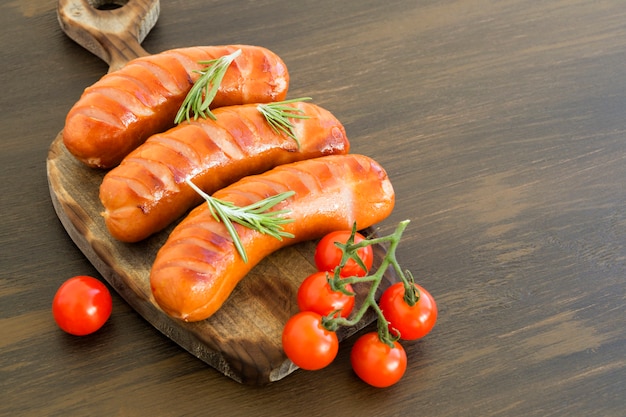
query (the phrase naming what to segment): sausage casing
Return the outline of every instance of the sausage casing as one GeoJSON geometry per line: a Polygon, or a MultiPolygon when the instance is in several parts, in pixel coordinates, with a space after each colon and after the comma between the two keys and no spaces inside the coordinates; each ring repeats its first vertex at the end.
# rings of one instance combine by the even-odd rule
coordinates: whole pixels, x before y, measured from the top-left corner
{"type": "Polygon", "coordinates": [[[247,175],[261,173],[278,165],[327,155],[349,153],[349,144],[343,125],[328,111],[311,103],[296,102],[287,105],[308,118],[293,119],[292,123],[300,145],[286,134],[272,129],[254,104],[222,107],[213,111],[217,120],[205,119],[183,123],[161,134],[153,135],[104,176],[100,189],[100,199],[105,209],[103,214],[108,230],[114,238],[127,242],[139,241],[163,229],[200,203],[202,199],[185,181],[190,180],[209,195],[247,175]]]}
{"type": "Polygon", "coordinates": [[[349,154],[326,156],[279,166],[262,174],[247,177],[215,193],[213,197],[243,206],[283,192],[294,191],[294,195],[275,206],[274,210],[289,209],[288,217],[295,221],[284,225],[284,231],[293,234],[294,238],[278,239],[251,229],[235,225],[248,257],[247,263],[240,257],[223,223],[216,221],[207,204],[201,204],[173,229],[168,239],[158,252],[151,271],[150,280],[153,295],[159,306],[170,316],[191,322],[206,319],[221,307],[237,284],[255,265],[272,252],[291,244],[320,237],[333,230],[351,229],[355,222],[359,230],[384,220],[392,211],[395,198],[391,183],[384,169],[372,159],[362,155],[349,154]]]}
{"type": "Polygon", "coordinates": [[[241,48],[241,53],[229,66],[223,78],[218,92],[212,103],[211,108],[229,105],[262,102],[282,101],[286,96],[289,82],[289,75],[284,63],[276,54],[262,47],[242,45],[179,48],[134,59],[118,70],[107,74],[85,90],[77,102],[68,113],[63,131],[64,144],[70,153],[90,167],[110,168],[116,165],[131,151],[153,134],[173,127],[176,114],[193,84],[199,77],[198,71],[205,67],[198,62],[212,60],[232,53],[241,48]]]}

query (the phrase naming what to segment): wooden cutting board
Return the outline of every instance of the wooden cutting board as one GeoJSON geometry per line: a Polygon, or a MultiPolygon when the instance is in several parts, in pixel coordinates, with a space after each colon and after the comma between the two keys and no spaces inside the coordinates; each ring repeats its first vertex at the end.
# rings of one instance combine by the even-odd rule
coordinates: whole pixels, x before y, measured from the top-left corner
{"type": "MultiPolygon", "coordinates": [[[[157,252],[174,226],[142,242],[130,244],[117,241],[111,238],[100,214],[103,209],[98,197],[99,187],[105,172],[89,168],[76,160],[63,145],[61,131],[51,144],[47,160],[47,175],[52,202],[59,219],[74,242],[109,284],[140,314],[158,330],[200,359],[236,381],[251,384],[266,384],[280,379],[297,369],[286,357],[282,349],[281,340],[282,329],[289,317],[298,311],[296,297],[298,285],[306,276],[315,271],[313,256],[316,242],[306,242],[281,250],[266,258],[243,279],[220,310],[210,318],[200,322],[186,323],[168,316],[158,307],[151,293],[149,282],[150,269],[157,252]]],[[[139,45],[158,19],[159,0],[129,0],[126,5],[113,10],[97,10],[85,0],[60,0],[58,11],[60,25],[69,36],[109,64],[112,71],[134,57],[147,54],[139,45]]],[[[339,339],[344,340],[376,319],[370,311],[354,328],[342,328],[338,333],[339,339]]],[[[378,295],[397,279],[390,268],[381,284],[378,295]]],[[[368,290],[367,286],[357,284],[355,288],[358,306],[368,290]]],[[[383,247],[376,245],[374,265],[379,265],[386,251],[383,247]]]]}

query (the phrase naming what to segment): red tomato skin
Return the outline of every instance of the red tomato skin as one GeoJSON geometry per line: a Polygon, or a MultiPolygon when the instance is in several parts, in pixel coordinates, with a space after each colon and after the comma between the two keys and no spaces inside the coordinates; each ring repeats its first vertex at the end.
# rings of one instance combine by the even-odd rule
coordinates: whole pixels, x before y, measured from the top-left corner
{"type": "Polygon", "coordinates": [[[386,289],[380,297],[379,305],[386,319],[390,322],[389,327],[390,331],[394,334],[394,328],[400,331],[401,339],[406,340],[415,340],[424,337],[431,331],[435,324],[437,319],[438,313],[436,302],[430,293],[418,284],[414,284],[420,294],[420,300],[413,306],[409,306],[404,299],[405,290],[402,282],[398,282],[386,289]]]}
{"type": "Polygon", "coordinates": [[[330,364],[336,356],[338,351],[338,339],[336,333],[327,330],[321,325],[322,316],[317,313],[307,311],[297,313],[288,320],[283,330],[282,337],[283,350],[289,359],[297,366],[305,370],[318,370],[323,368],[330,364]]]}
{"type": "Polygon", "coordinates": [[[112,307],[112,299],[108,288],[100,281],[95,278],[87,276],[77,276],[69,279],[60,286],[55,295],[52,304],[53,317],[58,326],[67,333],[78,336],[82,336],[90,334],[101,328],[111,315],[112,307]]]}
{"type": "MultiPolygon", "coordinates": [[[[351,234],[349,230],[333,231],[325,236],[318,242],[314,255],[315,265],[319,271],[324,271],[333,272],[335,268],[339,265],[342,255],[341,249],[336,246],[334,242],[346,243],[351,234]]],[[[340,272],[341,276],[347,277],[350,276],[364,276],[368,273],[360,267],[353,259],[349,259],[340,272]]],[[[371,269],[373,262],[373,250],[371,246],[360,248],[357,252],[367,269],[371,269]]],[[[357,243],[365,239],[358,231],[355,235],[354,242],[357,243]]]]}
{"type": "Polygon", "coordinates": [[[371,332],[365,334],[358,339],[353,346],[350,357],[352,367],[354,371],[363,381],[372,386],[380,388],[384,388],[393,385],[399,381],[405,373],[407,365],[407,357],[404,348],[396,341],[393,348],[380,341],[377,332],[371,332]]]}
{"type": "MultiPolygon", "coordinates": [[[[332,311],[342,310],[334,316],[348,317],[352,311],[355,303],[355,297],[347,295],[338,291],[333,291],[327,279],[329,272],[317,272],[308,276],[299,286],[297,296],[297,301],[300,311],[312,311],[324,316],[328,316],[332,311]]],[[[352,286],[348,283],[345,287],[348,291],[352,292],[352,286]]]]}

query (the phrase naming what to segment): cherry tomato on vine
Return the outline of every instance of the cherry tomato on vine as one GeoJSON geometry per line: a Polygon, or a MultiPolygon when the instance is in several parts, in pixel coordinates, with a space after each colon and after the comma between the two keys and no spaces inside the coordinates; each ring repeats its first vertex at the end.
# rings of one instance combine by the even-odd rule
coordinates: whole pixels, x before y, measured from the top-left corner
{"type": "Polygon", "coordinates": [[[75,276],[64,282],[57,291],[52,302],[52,311],[55,322],[63,330],[71,335],[83,336],[94,332],[101,328],[110,316],[112,309],[112,299],[109,291],[103,283],[95,278],[87,276],[75,276]]]}
{"type": "MultiPolygon", "coordinates": [[[[327,272],[317,272],[308,276],[300,285],[297,294],[297,301],[300,311],[313,311],[323,316],[327,316],[334,311],[341,310],[334,317],[348,317],[354,308],[355,296],[345,294],[340,291],[333,291],[328,280],[329,276],[332,280],[332,276],[327,272]]],[[[353,293],[351,284],[346,284],[345,289],[353,293]]]]}
{"type": "MultiPolygon", "coordinates": [[[[327,271],[332,272],[340,264],[342,256],[342,250],[335,245],[335,242],[345,244],[351,235],[351,231],[347,230],[335,231],[328,234],[321,239],[317,245],[314,255],[315,264],[319,271],[327,271]]],[[[353,259],[349,259],[342,269],[340,273],[343,277],[354,276],[365,276],[367,272],[360,267],[353,259]]],[[[357,254],[369,271],[373,263],[373,251],[371,246],[366,246],[357,250],[357,254]]],[[[354,239],[355,244],[365,239],[364,236],[357,232],[354,239]]]]}
{"type": "Polygon", "coordinates": [[[381,388],[388,387],[398,382],[405,373],[407,365],[407,357],[404,348],[396,341],[393,348],[380,340],[377,332],[371,332],[365,334],[358,339],[353,346],[350,357],[352,367],[357,376],[370,385],[381,388]]]}
{"type": "Polygon", "coordinates": [[[408,305],[404,299],[405,292],[404,283],[400,282],[394,284],[385,290],[381,296],[379,301],[379,305],[385,317],[390,323],[389,328],[392,333],[394,328],[399,331],[402,339],[407,340],[414,340],[423,337],[430,332],[436,323],[438,312],[435,300],[432,295],[419,285],[414,284],[420,294],[418,302],[412,306],[408,305]]]}
{"type": "Polygon", "coordinates": [[[317,370],[323,368],[331,363],[337,355],[338,349],[338,339],[336,333],[328,330],[322,326],[322,315],[309,311],[297,313],[288,320],[283,330],[282,337],[283,350],[287,356],[294,364],[303,369],[308,370],[317,370]]]}

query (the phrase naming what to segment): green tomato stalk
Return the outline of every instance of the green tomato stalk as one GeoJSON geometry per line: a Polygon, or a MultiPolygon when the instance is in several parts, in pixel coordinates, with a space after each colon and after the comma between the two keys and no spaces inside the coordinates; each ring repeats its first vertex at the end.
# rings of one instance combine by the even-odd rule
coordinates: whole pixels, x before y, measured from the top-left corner
{"type": "Polygon", "coordinates": [[[353,227],[351,236],[345,244],[335,243],[344,252],[340,264],[335,268],[333,277],[328,279],[333,289],[350,295],[354,294],[345,289],[346,284],[370,283],[370,287],[365,299],[359,309],[351,319],[336,316],[336,310],[323,318],[322,323],[327,330],[334,331],[343,326],[353,326],[358,323],[369,308],[373,309],[378,317],[378,333],[380,340],[393,348],[395,342],[400,338],[400,334],[392,334],[389,330],[389,323],[384,316],[375,298],[376,293],[387,269],[391,266],[405,286],[405,299],[409,305],[414,305],[419,299],[419,294],[415,288],[412,274],[408,271],[403,271],[396,258],[396,251],[403,233],[410,221],[406,220],[400,222],[393,233],[386,236],[366,239],[358,243],[354,243],[354,237],[356,233],[356,223],[353,227]],[[365,268],[357,253],[359,248],[376,244],[389,244],[387,252],[378,268],[374,273],[361,277],[356,276],[344,278],[340,276],[340,271],[350,258],[357,262],[361,267],[365,268]]]}

